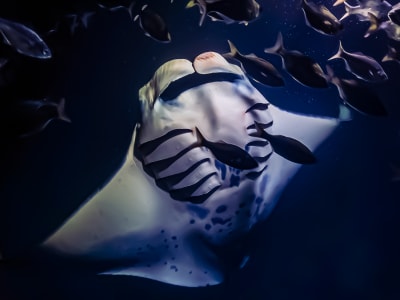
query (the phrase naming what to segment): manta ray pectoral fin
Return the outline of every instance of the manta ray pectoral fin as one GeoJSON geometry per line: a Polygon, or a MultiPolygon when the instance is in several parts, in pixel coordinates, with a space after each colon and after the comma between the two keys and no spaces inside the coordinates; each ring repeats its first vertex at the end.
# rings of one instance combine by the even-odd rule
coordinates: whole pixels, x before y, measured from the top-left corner
{"type": "MultiPolygon", "coordinates": [[[[339,125],[340,120],[333,118],[312,117],[293,113],[282,110],[273,105],[269,105],[269,109],[274,120],[271,133],[279,135],[288,136],[297,140],[304,144],[310,151],[314,151],[333,131],[339,125]]],[[[264,172],[263,176],[267,178],[267,182],[264,192],[265,197],[264,202],[268,206],[263,213],[261,219],[266,218],[272,210],[276,203],[282,191],[302,165],[290,161],[282,157],[274,152],[268,160],[268,167],[264,172]]]]}

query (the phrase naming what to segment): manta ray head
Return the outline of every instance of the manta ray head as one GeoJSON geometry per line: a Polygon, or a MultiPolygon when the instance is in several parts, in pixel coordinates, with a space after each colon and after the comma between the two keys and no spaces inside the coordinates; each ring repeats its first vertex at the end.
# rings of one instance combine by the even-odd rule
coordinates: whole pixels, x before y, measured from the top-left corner
{"type": "MultiPolygon", "coordinates": [[[[275,153],[267,140],[254,134],[260,126],[270,134],[282,134],[301,140],[312,151],[331,133],[338,123],[336,119],[316,118],[283,111],[268,102],[260,92],[254,88],[238,66],[228,63],[219,53],[207,52],[199,55],[192,61],[185,59],[174,59],[160,66],[149,82],[140,89],[139,98],[142,108],[142,118],[135,128],[125,162],[104,187],[92,196],[51,236],[42,245],[64,255],[81,256],[94,260],[128,260],[127,265],[107,271],[101,274],[128,275],[139,276],[182,286],[198,286],[221,283],[224,279],[227,260],[221,249],[233,244],[237,245],[256,223],[265,219],[271,211],[283,189],[301,165],[287,160],[275,153]],[[242,157],[255,161],[254,165],[241,168],[242,157]]],[[[236,261],[238,268],[241,261],[236,261]]]]}

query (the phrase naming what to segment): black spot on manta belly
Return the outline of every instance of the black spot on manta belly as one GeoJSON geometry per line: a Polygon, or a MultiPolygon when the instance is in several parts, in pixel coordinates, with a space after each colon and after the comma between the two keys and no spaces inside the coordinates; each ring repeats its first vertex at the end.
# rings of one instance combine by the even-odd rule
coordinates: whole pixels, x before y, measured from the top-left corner
{"type": "Polygon", "coordinates": [[[210,210],[204,207],[197,205],[191,204],[187,204],[187,206],[188,210],[194,213],[201,219],[203,219],[207,217],[210,212],[210,210]]]}
{"type": "Polygon", "coordinates": [[[221,205],[214,211],[217,213],[222,213],[226,211],[227,210],[227,206],[225,205],[221,205]]]}

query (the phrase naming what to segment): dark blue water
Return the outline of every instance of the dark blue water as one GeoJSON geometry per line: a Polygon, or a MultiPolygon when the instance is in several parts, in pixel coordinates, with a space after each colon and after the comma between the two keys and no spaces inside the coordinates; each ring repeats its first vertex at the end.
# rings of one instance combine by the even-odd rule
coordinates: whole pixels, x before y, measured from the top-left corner
{"type": "MultiPolygon", "coordinates": [[[[317,150],[318,164],[303,167],[286,189],[275,209],[267,221],[257,226],[248,239],[251,256],[249,262],[242,270],[234,271],[222,285],[203,288],[183,288],[135,277],[99,276],[84,266],[71,266],[52,260],[37,261],[34,248],[62,223],[89,195],[106,181],[122,162],[138,115],[137,92],[151,77],[158,66],[173,58],[192,58],[205,51],[228,52],[227,39],[232,40],[242,53],[253,53],[267,59],[281,70],[281,58],[263,53],[263,49],[274,44],[279,31],[283,33],[285,48],[298,50],[313,57],[325,70],[326,60],[336,53],[340,39],[346,50],[362,52],[380,61],[386,53],[388,44],[400,48],[400,44],[388,39],[382,31],[367,38],[362,38],[369,22],[358,22],[354,16],[344,21],[345,30],[336,36],[325,36],[306,26],[298,1],[259,1],[263,8],[260,18],[246,26],[239,24],[228,25],[206,19],[202,27],[197,26],[200,16],[197,8],[185,9],[186,1],[150,1],[166,20],[173,40],[168,44],[161,44],[145,36],[137,25],[132,23],[125,12],[103,13],[94,16],[87,29],[79,29],[73,36],[49,39],[49,44],[55,51],[55,58],[51,63],[21,58],[16,67],[15,83],[0,92],[3,113],[17,97],[39,97],[46,94],[65,96],[67,112],[73,123],[54,122],[38,135],[21,141],[4,138],[1,144],[0,227],[0,250],[13,260],[0,266],[0,299],[153,299],[303,299],[400,299],[400,241],[400,182],[391,166],[400,167],[400,64],[393,62],[381,63],[390,80],[371,86],[380,96],[389,113],[388,117],[371,117],[353,111],[353,120],[342,124],[328,140],[317,150]]],[[[314,89],[302,86],[282,71],[286,85],[280,89],[256,85],[268,100],[278,107],[300,113],[336,117],[341,101],[333,84],[328,89],[314,89]]],[[[67,1],[49,5],[28,1],[14,1],[1,4],[0,16],[25,22],[45,31],[63,15],[73,12],[67,1]],[[32,13],[34,7],[42,14],[32,13]]],[[[328,63],[341,75],[351,77],[344,69],[344,64],[341,60],[328,63]]],[[[79,9],[90,9],[94,3],[75,0],[79,9]]],[[[344,7],[339,6],[331,10],[337,16],[344,14],[344,7]]],[[[2,135],[7,136],[7,124],[2,124],[2,135]]],[[[333,1],[319,1],[331,9],[333,1]]]]}

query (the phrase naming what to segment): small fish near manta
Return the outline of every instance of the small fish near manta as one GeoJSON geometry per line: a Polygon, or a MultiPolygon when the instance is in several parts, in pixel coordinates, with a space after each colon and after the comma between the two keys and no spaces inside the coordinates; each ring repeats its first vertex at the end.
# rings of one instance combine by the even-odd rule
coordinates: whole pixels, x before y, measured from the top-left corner
{"type": "Polygon", "coordinates": [[[227,24],[238,23],[242,23],[246,25],[251,21],[252,21],[259,17],[260,11],[261,9],[259,4],[254,0],[191,0],[187,3],[186,8],[191,8],[196,5],[198,5],[200,10],[201,18],[199,22],[199,26],[202,25],[207,15],[214,21],[221,21],[227,24]]]}
{"type": "Polygon", "coordinates": [[[343,26],[339,20],[323,5],[316,5],[315,3],[309,2],[306,0],[302,0],[302,7],[305,17],[307,25],[318,32],[327,35],[335,35],[340,32],[343,28],[343,26]]]}
{"type": "Polygon", "coordinates": [[[25,25],[2,18],[0,18],[0,33],[3,39],[3,42],[14,49],[17,52],[25,56],[32,57],[38,59],[48,59],[52,57],[51,51],[47,45],[39,35],[31,29],[25,25]]]}
{"type": "Polygon", "coordinates": [[[143,5],[139,13],[134,17],[134,21],[138,21],[140,28],[144,31],[145,35],[150,37],[157,41],[165,43],[169,43],[171,40],[171,36],[169,32],[166,24],[163,18],[158,14],[154,11],[149,8],[147,4],[143,5]]]}
{"type": "Polygon", "coordinates": [[[245,55],[240,53],[239,51],[232,42],[228,40],[228,43],[230,48],[230,52],[223,55],[226,58],[230,58],[235,59],[239,61],[243,70],[249,77],[262,84],[276,87],[284,85],[284,81],[281,74],[278,71],[271,63],[253,54],[249,54],[245,55]]]}
{"type": "MultiPolygon", "coordinates": [[[[217,250],[236,243],[246,236],[254,225],[266,219],[278,200],[281,193],[301,166],[288,160],[273,151],[274,144],[257,135],[256,124],[270,135],[280,135],[296,139],[313,152],[340,124],[340,119],[307,116],[284,111],[269,103],[251,83],[239,67],[226,61],[219,53],[206,52],[199,55],[192,61],[185,59],[173,59],[160,66],[148,83],[139,90],[139,98],[142,109],[142,120],[135,127],[125,161],[105,186],[92,195],[71,217],[42,244],[42,248],[60,255],[96,261],[106,261],[108,266],[112,266],[112,261],[118,261],[114,268],[103,270],[100,274],[139,276],[171,284],[192,287],[218,284],[226,280],[226,270],[232,268],[232,264],[217,250]],[[232,161],[219,157],[221,141],[230,148],[239,163],[233,168],[232,161]],[[243,158],[248,155],[258,162],[242,167],[243,158]],[[207,141],[198,136],[199,132],[207,141]]],[[[238,259],[236,266],[239,270],[242,259],[238,259]]]]}
{"type": "Polygon", "coordinates": [[[284,69],[291,75],[293,79],[302,84],[309,87],[320,88],[327,88],[328,84],[326,80],[325,75],[320,65],[313,59],[296,50],[289,50],[285,49],[283,42],[283,38],[281,32],[279,32],[275,45],[272,47],[264,49],[264,52],[281,56],[284,69]]]}

